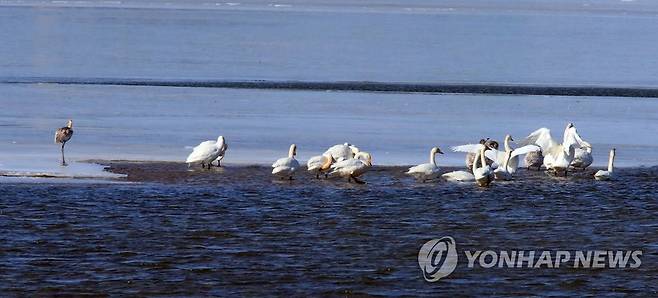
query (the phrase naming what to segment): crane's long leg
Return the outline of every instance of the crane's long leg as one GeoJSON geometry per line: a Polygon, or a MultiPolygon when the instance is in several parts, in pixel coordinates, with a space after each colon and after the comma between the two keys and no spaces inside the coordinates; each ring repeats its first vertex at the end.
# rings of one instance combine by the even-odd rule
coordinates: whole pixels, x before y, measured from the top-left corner
{"type": "Polygon", "coordinates": [[[65,162],[64,147],[66,142],[63,142],[61,146],[61,155],[62,159],[61,164],[63,166],[67,166],[67,163],[65,162]]]}

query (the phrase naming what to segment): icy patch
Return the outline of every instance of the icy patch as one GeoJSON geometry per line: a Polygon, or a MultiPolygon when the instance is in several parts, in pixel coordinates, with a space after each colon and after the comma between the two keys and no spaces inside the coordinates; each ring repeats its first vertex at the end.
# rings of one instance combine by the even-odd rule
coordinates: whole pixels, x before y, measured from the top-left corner
{"type": "Polygon", "coordinates": [[[5,156],[0,157],[0,176],[9,177],[55,178],[84,178],[107,179],[113,179],[125,177],[126,176],[105,171],[102,165],[92,163],[73,161],[68,161],[68,166],[60,166],[58,160],[46,157],[38,159],[23,155],[12,155],[10,159],[5,156]]]}

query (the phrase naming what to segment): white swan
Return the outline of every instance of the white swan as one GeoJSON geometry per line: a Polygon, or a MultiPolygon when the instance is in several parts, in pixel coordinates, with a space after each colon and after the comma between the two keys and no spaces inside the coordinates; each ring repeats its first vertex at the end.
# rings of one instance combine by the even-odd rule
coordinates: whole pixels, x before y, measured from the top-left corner
{"type": "MultiPolygon", "coordinates": [[[[592,153],[592,147],[586,145],[582,148],[577,148],[575,151],[574,158],[571,163],[570,166],[576,169],[584,170],[585,169],[592,164],[593,160],[592,153]]],[[[585,143],[587,142],[582,141],[585,143]]]]}
{"type": "MultiPolygon", "coordinates": [[[[486,139],[481,139],[479,144],[469,144],[452,147],[453,152],[462,152],[467,153],[465,159],[465,164],[469,171],[472,171],[473,164],[475,160],[475,156],[479,149],[479,145],[484,145],[490,148],[494,149],[498,149],[498,142],[494,140],[486,139]]],[[[492,165],[494,161],[493,161],[488,158],[486,160],[488,165],[492,165]]]]}
{"type": "Polygon", "coordinates": [[[186,162],[189,165],[196,163],[200,163],[204,169],[207,163],[209,169],[211,166],[213,161],[218,160],[218,167],[221,166],[221,160],[224,156],[227,149],[227,145],[223,136],[219,136],[217,141],[205,141],[193,148],[193,152],[187,157],[186,162]]]}
{"type": "Polygon", "coordinates": [[[429,163],[420,164],[411,168],[405,173],[412,176],[418,180],[424,181],[434,179],[440,176],[440,170],[436,163],[435,156],[437,154],[443,154],[439,147],[435,147],[431,149],[429,163]]]}
{"type": "Polygon", "coordinates": [[[609,180],[613,179],[613,171],[614,167],[613,165],[616,152],[616,150],[614,147],[610,152],[609,154],[608,169],[607,171],[601,170],[597,171],[594,176],[595,180],[609,180]]]}
{"type": "Polygon", "coordinates": [[[483,187],[487,187],[491,182],[494,178],[493,171],[490,166],[486,164],[485,154],[486,146],[482,146],[481,150],[476,154],[475,160],[473,166],[473,173],[476,182],[479,186],[483,187]],[[481,165],[478,167],[478,158],[481,165]]]}
{"type": "Polygon", "coordinates": [[[568,169],[575,155],[576,148],[580,148],[589,144],[581,140],[573,123],[569,123],[565,129],[563,137],[563,141],[560,145],[555,139],[553,139],[548,128],[541,128],[535,131],[525,138],[522,145],[535,144],[541,147],[541,150],[544,157],[543,164],[548,171],[557,175],[563,172],[565,176],[568,169]]]}
{"type": "Polygon", "coordinates": [[[316,178],[319,179],[319,175],[326,172],[330,167],[334,160],[331,155],[321,155],[315,156],[310,158],[307,162],[307,170],[312,173],[316,174],[316,178]]]}
{"type": "MultiPolygon", "coordinates": [[[[485,140],[481,140],[480,144],[469,144],[457,146],[450,148],[455,152],[465,152],[473,155],[473,163],[469,169],[472,170],[475,163],[476,158],[480,159],[479,154],[480,150],[485,148],[485,140]]],[[[472,172],[468,171],[459,170],[442,174],[441,177],[448,181],[453,182],[470,182],[475,181],[475,177],[472,172]]],[[[467,167],[468,165],[468,159],[469,159],[467,154],[467,167]]]]}
{"type": "Polygon", "coordinates": [[[473,174],[469,172],[461,170],[457,171],[454,171],[442,174],[441,177],[448,181],[453,182],[470,182],[475,181],[475,178],[473,174]]]}
{"type": "Polygon", "coordinates": [[[330,147],[327,151],[322,154],[324,155],[328,155],[332,157],[336,161],[340,161],[349,159],[354,158],[355,154],[359,152],[359,148],[348,143],[343,143],[345,144],[340,144],[330,147]]]}
{"type": "Polygon", "coordinates": [[[287,178],[291,180],[293,175],[300,166],[298,162],[295,158],[296,152],[296,145],[292,144],[290,147],[288,157],[278,159],[272,166],[273,167],[272,174],[279,177],[283,178],[287,178]]]}
{"type": "Polygon", "coordinates": [[[494,161],[498,166],[495,171],[501,179],[508,178],[504,173],[515,174],[519,166],[519,156],[525,154],[532,152],[536,152],[542,149],[538,146],[533,144],[524,146],[514,149],[510,146],[510,141],[514,141],[511,135],[507,134],[504,139],[504,152],[493,148],[485,152],[486,157],[494,161]],[[501,166],[506,163],[505,167],[501,166]]]}
{"type": "Polygon", "coordinates": [[[333,169],[330,175],[337,175],[348,178],[348,182],[352,180],[360,184],[366,183],[356,178],[368,171],[372,166],[372,158],[370,154],[366,152],[358,152],[352,159],[348,159],[337,162],[330,166],[333,169]]]}
{"type": "Polygon", "coordinates": [[[512,178],[512,174],[509,170],[509,163],[511,156],[512,151],[506,151],[504,155],[505,155],[504,159],[501,165],[493,171],[495,181],[496,180],[511,180],[512,178]]]}

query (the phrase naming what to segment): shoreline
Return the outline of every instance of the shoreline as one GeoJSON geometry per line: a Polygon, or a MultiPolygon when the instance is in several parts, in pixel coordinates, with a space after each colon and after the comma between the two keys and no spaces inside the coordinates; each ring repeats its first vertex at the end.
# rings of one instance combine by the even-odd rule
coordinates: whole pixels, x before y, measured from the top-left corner
{"type": "MultiPolygon", "coordinates": [[[[133,180],[129,172],[138,168],[139,175],[154,176],[164,176],[174,180],[190,174],[199,175],[220,175],[225,171],[257,171],[265,173],[271,171],[271,166],[267,164],[247,163],[223,163],[223,167],[214,167],[210,169],[202,169],[197,166],[188,167],[185,162],[173,161],[138,160],[114,160],[90,159],[72,162],[78,164],[88,164],[101,167],[101,172],[91,175],[67,175],[62,173],[41,171],[37,172],[29,172],[7,171],[0,169],[0,184],[7,182],[17,182],[10,179],[16,179],[23,183],[36,183],[53,181],[86,182],[92,183],[97,182],[146,182],[151,179],[141,179],[133,180]],[[164,168],[170,171],[148,171],[155,169],[164,168]]],[[[378,165],[374,164],[366,177],[378,172],[389,172],[401,177],[413,178],[404,174],[405,170],[415,165],[378,165]]],[[[592,176],[597,170],[606,169],[600,166],[591,166],[586,169],[570,171],[567,179],[574,177],[583,178],[592,176]]],[[[546,175],[546,179],[561,178],[545,174],[545,169],[539,171],[529,170],[523,167],[519,167],[519,172],[512,181],[521,179],[529,173],[533,175],[546,175]]],[[[645,165],[630,167],[615,167],[615,169],[623,171],[641,171],[658,169],[658,165],[645,165]]],[[[302,164],[295,175],[297,179],[314,178],[306,170],[306,165],[302,164]]],[[[439,166],[443,174],[452,171],[467,170],[464,166],[439,166]]],[[[447,182],[440,178],[429,183],[447,182]]],[[[331,181],[338,178],[330,178],[331,181]]]]}

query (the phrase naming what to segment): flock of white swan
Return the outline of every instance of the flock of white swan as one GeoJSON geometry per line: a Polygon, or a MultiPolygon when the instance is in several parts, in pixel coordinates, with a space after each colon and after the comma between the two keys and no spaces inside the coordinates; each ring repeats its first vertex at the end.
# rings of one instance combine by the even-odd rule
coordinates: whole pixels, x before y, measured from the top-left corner
{"type": "MultiPolygon", "coordinates": [[[[444,154],[438,146],[430,150],[429,162],[409,168],[406,173],[420,181],[432,180],[441,177],[447,181],[474,182],[478,185],[485,187],[495,180],[510,180],[519,168],[520,156],[525,155],[525,166],[529,169],[544,167],[548,173],[555,175],[567,175],[567,171],[574,169],[583,170],[593,163],[592,146],[580,137],[573,123],[569,123],[565,129],[561,143],[552,137],[549,128],[540,128],[533,132],[520,142],[520,147],[513,149],[509,143],[514,140],[507,134],[504,139],[504,150],[498,150],[498,142],[483,138],[479,144],[469,144],[453,147],[453,151],[466,153],[466,164],[468,171],[461,170],[441,174],[441,171],[436,161],[436,154],[444,154]]],[[[358,178],[372,168],[372,157],[370,153],[362,151],[356,146],[346,143],[332,146],[322,154],[309,158],[306,169],[318,178],[322,175],[326,178],[330,176],[339,176],[361,184],[366,183],[358,178]]],[[[186,160],[189,165],[196,164],[210,168],[216,161],[219,168],[228,148],[225,138],[221,136],[215,141],[205,141],[196,146],[186,160]]],[[[289,147],[288,156],[276,160],[272,165],[272,174],[283,179],[293,179],[294,174],[300,169],[300,164],[296,159],[297,146],[293,144],[289,147]]],[[[607,171],[601,169],[593,175],[596,180],[609,180],[613,178],[613,166],[615,155],[614,147],[610,152],[607,171]]]]}

